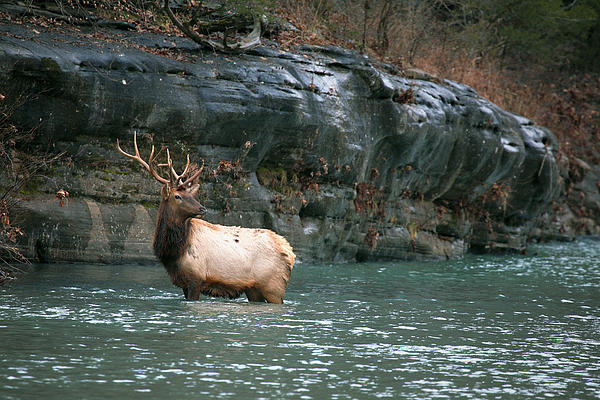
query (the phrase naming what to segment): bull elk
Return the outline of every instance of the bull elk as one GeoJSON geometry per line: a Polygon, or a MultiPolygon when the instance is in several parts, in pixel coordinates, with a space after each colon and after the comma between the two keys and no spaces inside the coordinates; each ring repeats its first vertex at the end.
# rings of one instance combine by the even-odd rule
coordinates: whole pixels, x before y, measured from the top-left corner
{"type": "Polygon", "coordinates": [[[186,299],[198,300],[201,294],[219,297],[237,298],[244,292],[249,301],[258,302],[283,303],[283,298],[289,281],[295,258],[292,248],[285,238],[267,229],[253,229],[212,224],[200,218],[208,211],[195,197],[199,189],[198,178],[204,167],[190,167],[189,153],[185,168],[181,174],[177,174],[167,148],[167,164],[157,164],[168,168],[170,179],[162,178],[153,165],[157,156],[153,144],[148,163],[142,159],[137,144],[136,132],[134,132],[134,141],[135,156],[122,150],[117,139],[117,148],[120,153],[138,162],[158,181],[163,184],[156,223],[153,245],[155,254],[164,266],[173,284],[182,288],[186,299]]]}

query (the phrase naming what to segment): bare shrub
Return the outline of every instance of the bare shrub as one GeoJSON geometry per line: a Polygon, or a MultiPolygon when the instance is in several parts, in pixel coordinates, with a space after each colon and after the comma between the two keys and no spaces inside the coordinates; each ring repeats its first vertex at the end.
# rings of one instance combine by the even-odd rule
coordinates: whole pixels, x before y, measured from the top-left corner
{"type": "Polygon", "coordinates": [[[21,253],[16,245],[19,238],[23,233],[19,226],[15,225],[11,219],[11,212],[19,200],[17,196],[45,169],[60,158],[62,154],[53,156],[49,155],[35,155],[30,151],[26,151],[26,147],[35,137],[36,129],[21,130],[11,122],[11,118],[16,109],[29,99],[23,96],[12,96],[0,94],[0,165],[5,166],[4,172],[0,177],[0,285],[22,270],[15,265],[28,262],[27,258],[21,253]]]}

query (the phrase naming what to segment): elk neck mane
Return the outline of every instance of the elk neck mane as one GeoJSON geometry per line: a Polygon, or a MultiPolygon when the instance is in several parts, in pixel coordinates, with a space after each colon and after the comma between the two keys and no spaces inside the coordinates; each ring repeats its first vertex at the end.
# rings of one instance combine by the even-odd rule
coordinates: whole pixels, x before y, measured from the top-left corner
{"type": "Polygon", "coordinates": [[[168,270],[177,268],[176,263],[183,254],[188,243],[191,226],[191,219],[180,220],[164,202],[161,202],[158,211],[153,247],[155,254],[168,270]]]}

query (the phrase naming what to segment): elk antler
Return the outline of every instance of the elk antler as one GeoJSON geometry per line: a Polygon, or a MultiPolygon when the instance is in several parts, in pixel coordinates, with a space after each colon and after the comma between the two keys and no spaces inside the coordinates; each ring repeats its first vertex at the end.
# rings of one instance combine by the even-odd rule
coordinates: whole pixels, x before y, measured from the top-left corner
{"type": "Polygon", "coordinates": [[[164,184],[170,184],[171,182],[166,179],[161,177],[154,169],[152,165],[155,158],[154,154],[155,152],[155,148],[153,144],[152,146],[151,153],[147,164],[141,157],[138,149],[136,135],[137,137],[136,131],[134,131],[134,141],[135,155],[130,154],[126,152],[121,149],[119,144],[119,140],[117,138],[117,148],[120,153],[138,162],[148,171],[153,175],[155,179],[164,184]]]}
{"type": "Polygon", "coordinates": [[[159,166],[168,166],[170,170],[171,176],[173,181],[176,185],[180,185],[182,180],[188,172],[188,171],[190,164],[189,153],[187,156],[187,163],[183,171],[180,175],[175,171],[172,160],[170,156],[169,150],[167,148],[167,164],[159,164],[159,166]]]}
{"type": "MultiPolygon", "coordinates": [[[[195,173],[179,185],[182,186],[182,187],[190,184],[198,177],[203,170],[204,166],[204,160],[202,160],[202,165],[195,173]]],[[[187,170],[187,166],[186,165],[186,170],[182,176],[184,176],[184,175],[187,170]]],[[[188,156],[188,167],[189,165],[189,154],[188,156]]]]}
{"type": "Polygon", "coordinates": [[[186,178],[186,175],[190,172],[189,167],[190,167],[189,154],[187,156],[187,163],[185,168],[181,175],[177,174],[175,170],[172,165],[172,161],[170,157],[169,151],[167,148],[167,164],[159,164],[159,166],[164,167],[169,167],[170,169],[171,176],[176,185],[180,187],[184,187],[185,185],[189,184],[203,171],[204,165],[204,160],[202,160],[202,166],[198,170],[194,171],[194,174],[190,177],[186,178]]]}

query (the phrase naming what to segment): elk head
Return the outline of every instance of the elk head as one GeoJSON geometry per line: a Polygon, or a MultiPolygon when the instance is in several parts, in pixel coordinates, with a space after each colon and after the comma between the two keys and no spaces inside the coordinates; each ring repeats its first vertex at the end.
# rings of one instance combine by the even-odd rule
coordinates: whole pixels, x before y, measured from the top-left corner
{"type": "Polygon", "coordinates": [[[199,185],[196,180],[204,168],[204,161],[201,167],[191,166],[188,153],[187,157],[187,163],[182,173],[178,174],[174,168],[172,160],[168,149],[166,150],[167,156],[167,164],[158,164],[159,167],[168,167],[169,171],[170,179],[163,178],[154,168],[154,163],[158,154],[155,155],[155,148],[152,144],[151,154],[147,162],[142,159],[137,145],[137,136],[134,130],[134,143],[135,155],[130,154],[122,150],[117,139],[117,148],[120,153],[136,161],[141,165],[158,181],[164,185],[161,191],[161,207],[176,221],[183,221],[188,218],[199,217],[203,216],[207,210],[195,197],[199,189],[199,185]]]}

